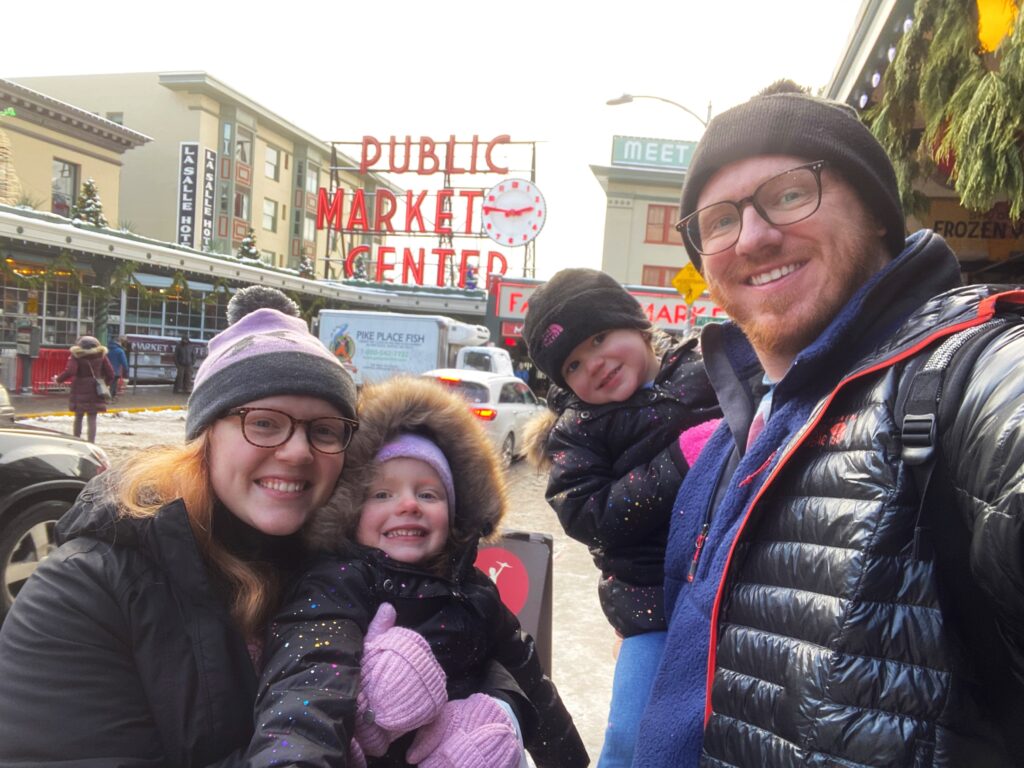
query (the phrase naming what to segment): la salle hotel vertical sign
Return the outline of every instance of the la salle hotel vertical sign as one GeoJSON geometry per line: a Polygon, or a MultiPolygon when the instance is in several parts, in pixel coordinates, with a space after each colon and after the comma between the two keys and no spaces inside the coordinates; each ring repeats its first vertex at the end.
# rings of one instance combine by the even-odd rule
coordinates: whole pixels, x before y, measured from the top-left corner
{"type": "Polygon", "coordinates": [[[216,173],[216,152],[204,148],[201,155],[199,143],[183,141],[180,146],[178,183],[176,243],[191,248],[197,247],[196,238],[198,233],[199,239],[198,247],[205,252],[211,249],[213,237],[216,173]]]}
{"type": "Polygon", "coordinates": [[[180,146],[178,197],[177,237],[176,240],[179,245],[194,247],[196,216],[196,198],[199,162],[199,144],[192,142],[182,142],[180,146]]]}

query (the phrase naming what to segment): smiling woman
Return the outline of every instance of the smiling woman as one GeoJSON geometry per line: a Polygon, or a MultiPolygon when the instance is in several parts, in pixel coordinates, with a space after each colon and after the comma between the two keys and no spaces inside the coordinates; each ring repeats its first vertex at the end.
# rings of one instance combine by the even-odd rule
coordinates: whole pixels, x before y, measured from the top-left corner
{"type": "Polygon", "coordinates": [[[209,356],[200,368],[189,404],[186,445],[150,450],[90,483],[58,526],[58,548],[27,581],[0,632],[0,764],[47,766],[78,760],[82,765],[237,765],[249,748],[263,637],[268,617],[278,606],[282,586],[300,562],[298,532],[312,512],[329,500],[345,463],[345,451],[356,429],[355,388],[345,370],[298,318],[296,305],[277,291],[256,287],[239,291],[228,308],[230,327],[211,340],[209,356]]]}

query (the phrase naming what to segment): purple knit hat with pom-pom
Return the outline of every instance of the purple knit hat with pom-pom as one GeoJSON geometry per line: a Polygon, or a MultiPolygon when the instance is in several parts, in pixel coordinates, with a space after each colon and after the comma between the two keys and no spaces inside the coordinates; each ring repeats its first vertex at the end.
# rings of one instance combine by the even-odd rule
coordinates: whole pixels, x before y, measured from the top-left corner
{"type": "Polygon", "coordinates": [[[318,398],[334,406],[345,417],[356,419],[356,388],[350,376],[333,354],[309,331],[305,322],[299,318],[297,306],[280,291],[262,286],[252,286],[236,292],[228,307],[229,327],[212,338],[209,343],[209,353],[197,372],[186,418],[186,438],[190,440],[229,410],[255,400],[278,395],[294,395],[318,398]]]}

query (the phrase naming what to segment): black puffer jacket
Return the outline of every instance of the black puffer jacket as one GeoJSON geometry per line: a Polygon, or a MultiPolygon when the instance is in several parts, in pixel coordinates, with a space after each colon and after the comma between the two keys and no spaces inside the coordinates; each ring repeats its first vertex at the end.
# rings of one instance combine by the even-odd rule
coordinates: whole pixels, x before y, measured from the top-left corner
{"type": "Polygon", "coordinates": [[[245,642],[233,626],[202,562],[181,501],[169,504],[150,520],[115,519],[114,506],[103,498],[104,475],[91,482],[58,526],[62,546],[42,562],[20,593],[0,632],[0,767],[151,768],[170,766],[242,766],[241,750],[249,744],[257,678],[245,642]]]}
{"type": "MultiPolygon", "coordinates": [[[[516,708],[526,745],[538,766],[574,768],[589,762],[580,737],[551,680],[544,674],[532,638],[521,631],[518,620],[502,603],[495,584],[473,565],[479,538],[494,531],[506,508],[504,483],[495,452],[464,404],[428,379],[395,378],[363,389],[359,407],[360,428],[351,444],[339,488],[328,506],[315,513],[306,533],[310,547],[333,550],[309,567],[272,627],[265,654],[267,661],[260,687],[253,766],[285,766],[301,760],[304,766],[346,766],[355,709],[363,635],[381,602],[395,606],[398,625],[413,628],[426,639],[447,674],[449,699],[464,698],[477,691],[507,699],[516,708]],[[351,543],[376,452],[399,432],[420,431],[435,441],[448,457],[455,485],[456,507],[444,563],[437,572],[391,560],[379,550],[351,543]]],[[[372,766],[402,766],[411,738],[397,740],[386,757],[369,761],[372,766]]]]}
{"type": "MultiPolygon", "coordinates": [[[[678,766],[678,758],[664,759],[667,749],[694,765],[703,726],[702,766],[1020,766],[1021,754],[1007,747],[1004,737],[1019,738],[1021,703],[975,684],[971,675],[986,651],[964,641],[971,629],[962,623],[932,552],[913,548],[919,493],[901,458],[902,440],[896,405],[909,359],[959,329],[980,324],[1004,307],[1019,313],[1024,293],[1009,294],[997,305],[988,286],[973,286],[931,296],[957,282],[956,258],[939,237],[924,231],[909,240],[907,250],[860,291],[813,344],[803,351],[775,389],[772,415],[760,436],[745,452],[742,441],[754,404],[743,394],[745,372],[734,368],[750,347],[734,326],[718,327],[703,345],[731,427],[714,435],[683,489],[669,545],[667,591],[673,610],[664,661],[643,725],[655,736],[638,757],[636,766],[678,766]],[[710,530],[692,583],[686,579],[704,509],[711,509],[710,530]],[[703,700],[706,669],[712,673],[708,708],[691,704],[703,700]],[[694,649],[708,649],[709,659],[685,658],[694,649]],[[711,616],[709,639],[699,623],[711,616]]],[[[1024,327],[1016,325],[988,344],[967,378],[954,422],[942,432],[944,462],[935,469],[949,482],[946,501],[954,505],[971,537],[971,568],[989,611],[983,616],[989,637],[1002,633],[1010,645],[1003,679],[1024,675],[1024,504],[1024,327]]]]}
{"type": "Polygon", "coordinates": [[[664,629],[662,590],[665,548],[673,502],[688,466],[678,443],[681,432],[722,415],[696,348],[696,339],[690,338],[667,351],[652,387],[639,389],[625,402],[591,406],[569,392],[548,401],[559,414],[548,432],[534,428],[532,440],[545,440],[543,452],[551,466],[546,495],[567,534],[587,545],[602,576],[599,591],[601,605],[612,626],[623,636],[664,629]]]}

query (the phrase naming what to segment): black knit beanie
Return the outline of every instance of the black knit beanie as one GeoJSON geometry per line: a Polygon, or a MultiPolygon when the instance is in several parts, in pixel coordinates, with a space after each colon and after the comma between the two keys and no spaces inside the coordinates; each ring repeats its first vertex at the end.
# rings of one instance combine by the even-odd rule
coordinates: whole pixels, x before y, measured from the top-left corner
{"type": "MultiPolygon", "coordinates": [[[[762,155],[791,155],[813,161],[823,160],[851,186],[860,199],[886,229],[884,241],[893,257],[902,252],[905,242],[905,222],[895,174],[887,154],[853,109],[845,104],[799,93],[782,93],[756,97],[717,116],[712,120],[696,148],[686,175],[680,206],[680,215],[684,217],[695,211],[700,193],[711,176],[721,168],[735,161],[762,155]]],[[[701,258],[684,236],[684,243],[692,262],[701,269],[701,258]]]]}
{"type": "Polygon", "coordinates": [[[638,301],[615,280],[603,272],[582,268],[561,270],[546,283],[535,290],[529,300],[523,330],[530,357],[536,366],[560,387],[567,388],[561,369],[567,357],[577,345],[594,334],[613,329],[634,329],[645,331],[651,330],[651,324],[638,301]]]}

